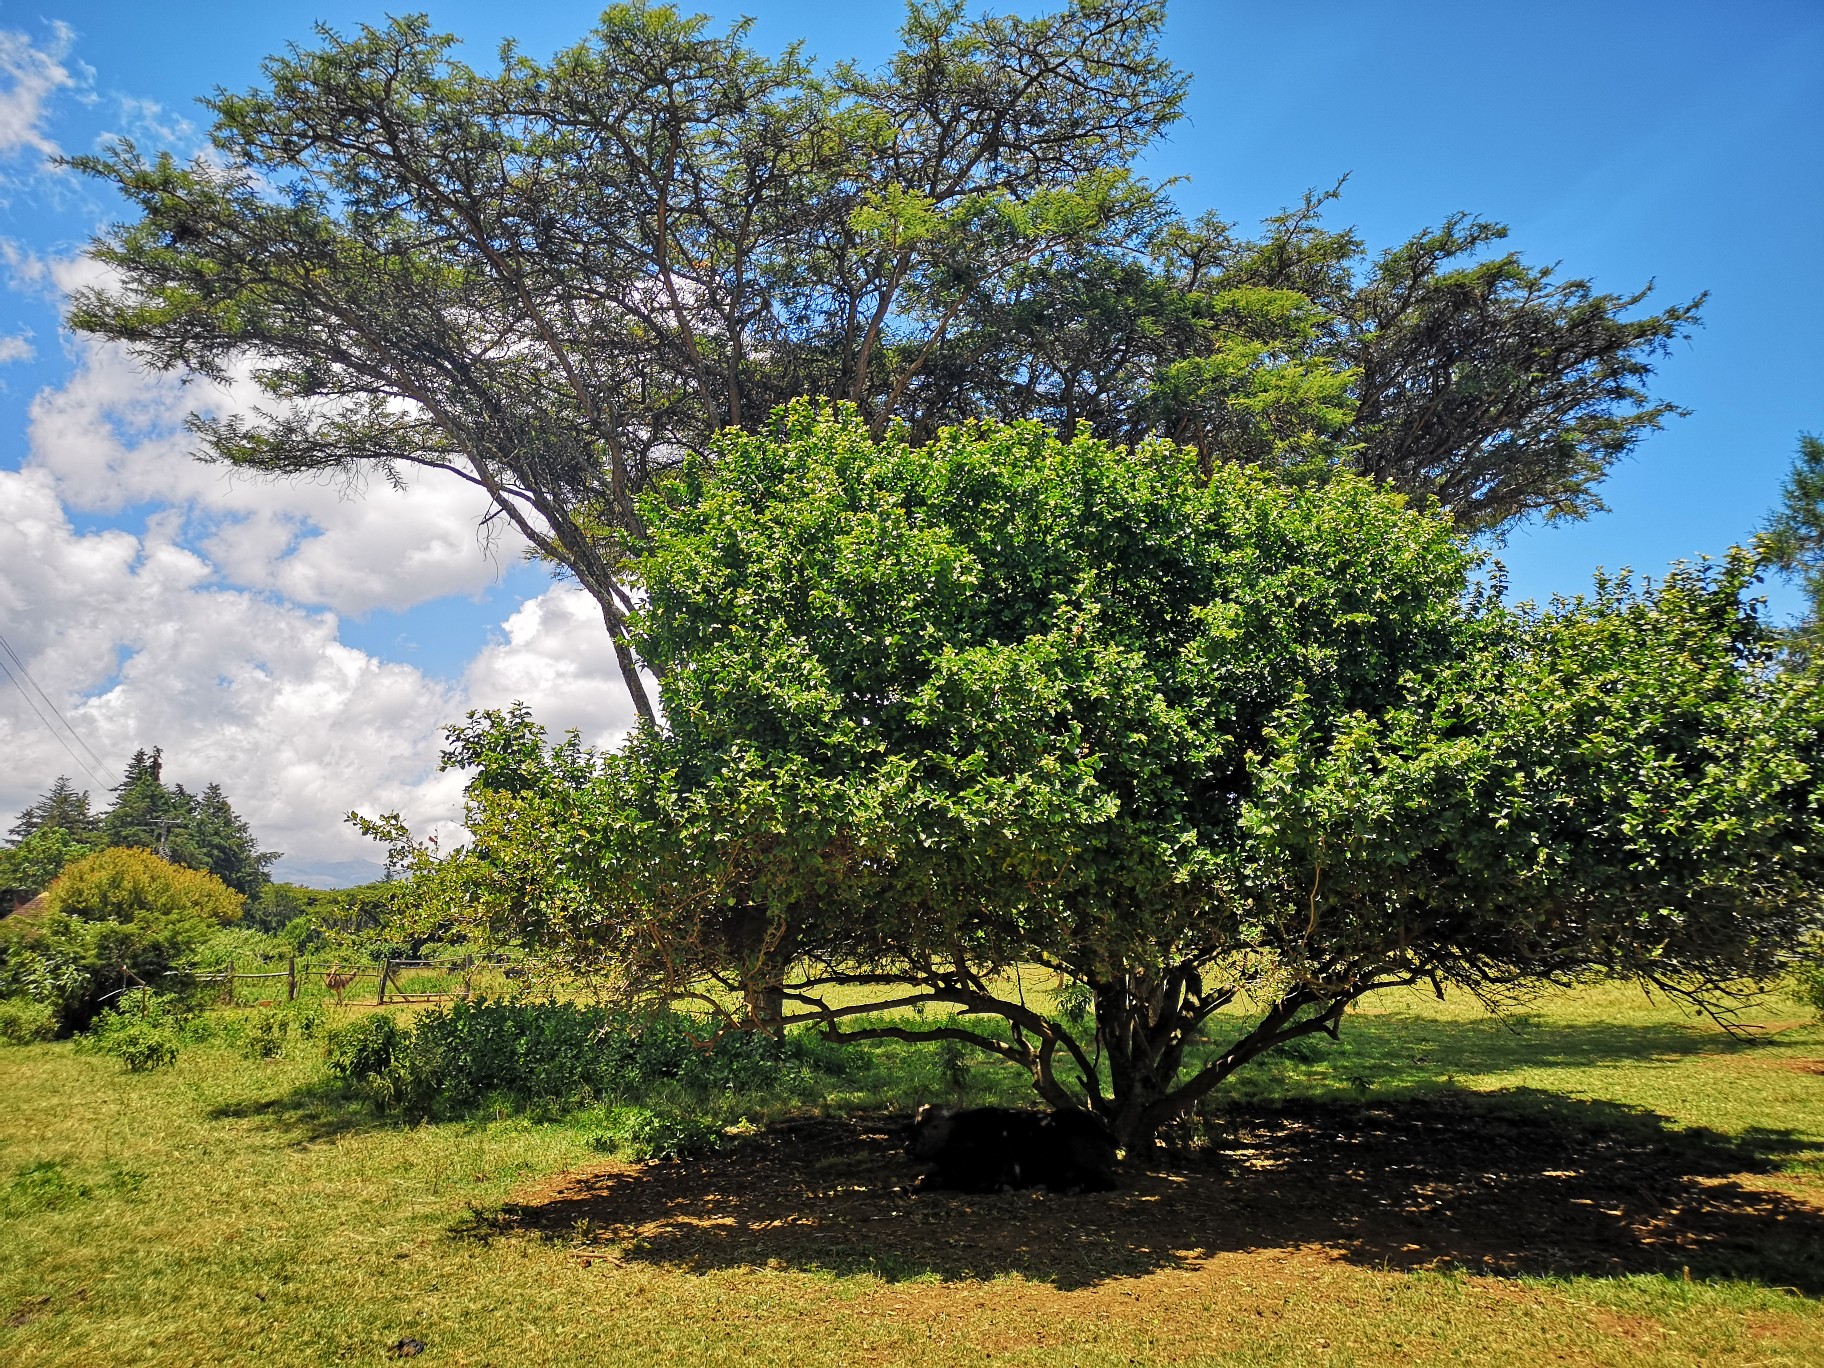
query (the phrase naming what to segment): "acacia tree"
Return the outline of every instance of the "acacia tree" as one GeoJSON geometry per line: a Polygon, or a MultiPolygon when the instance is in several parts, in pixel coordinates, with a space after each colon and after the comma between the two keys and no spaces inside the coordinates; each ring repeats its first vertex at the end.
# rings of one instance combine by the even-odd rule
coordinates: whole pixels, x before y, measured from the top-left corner
{"type": "Polygon", "coordinates": [[[832,1037],[955,1040],[1017,1063],[1049,1103],[1101,1112],[1131,1150],[1261,1052],[1339,1025],[1347,1004],[1387,986],[1452,983],[1488,997],[1596,971],[1633,977],[1716,1009],[1741,976],[1771,973],[1817,906],[1824,704],[1815,675],[1769,669],[1774,643],[1751,598],[1752,558],[1681,568],[1651,587],[1603,580],[1589,598],[1516,611],[1473,583],[1477,560],[1447,521],[1349,474],[1291,491],[1260,470],[1201,467],[1195,453],[1158,441],[1129,450],[1028,425],[943,429],[921,447],[894,430],[876,440],[862,414],[797,404],[768,436],[730,436],[648,501],[638,649],[663,667],[664,718],[609,755],[546,739],[525,712],[478,715],[453,732],[447,762],[468,767],[472,846],[430,871],[426,890],[471,918],[598,972],[627,994],[696,994],[736,1025],[817,1024],[832,1037]],[[1020,965],[1048,971],[1090,1005],[1084,1018],[1023,992],[1020,965]],[[875,1014],[930,1005],[961,1013],[951,1020],[875,1014]]]}
{"type": "Polygon", "coordinates": [[[653,718],[627,622],[634,601],[620,565],[644,537],[638,494],[726,426],[759,432],[778,403],[810,395],[854,404],[876,434],[901,418],[916,441],[967,417],[1031,418],[1128,442],[1156,433],[1196,446],[1207,465],[1242,460],[1307,472],[1349,466],[1444,505],[1464,527],[1491,528],[1531,512],[1577,516],[1597,506],[1592,486],[1667,411],[1641,390],[1654,353],[1691,322],[1689,305],[1629,319],[1641,295],[1612,295],[1486,251],[1502,230],[1460,218],[1369,261],[1358,238],[1320,225],[1321,195],[1249,239],[1214,218],[1189,224],[1128,168],[1176,117],[1185,82],[1159,54],[1160,0],[1077,0],[1035,18],[967,17],[960,1],[912,4],[898,53],[879,71],[812,67],[795,48],[771,58],[668,7],[615,4],[588,38],[541,64],[509,47],[493,75],[470,67],[418,16],[272,57],[263,88],[212,98],[214,155],[187,165],[123,142],[72,164],[119,189],[136,214],[93,247],[111,276],[76,298],[72,326],[128,345],[146,364],[219,379],[249,369],[268,398],[258,413],[193,420],[203,456],[254,471],[390,478],[424,466],[477,484],[501,517],[596,598],[639,715],[653,718]]]}

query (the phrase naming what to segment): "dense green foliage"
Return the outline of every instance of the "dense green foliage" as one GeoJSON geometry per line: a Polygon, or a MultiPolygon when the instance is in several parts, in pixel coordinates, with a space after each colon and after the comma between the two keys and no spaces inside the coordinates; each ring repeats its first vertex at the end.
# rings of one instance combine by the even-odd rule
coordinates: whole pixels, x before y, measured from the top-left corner
{"type": "Polygon", "coordinates": [[[634,1016],[558,1001],[474,1001],[459,1001],[415,1016],[408,1027],[383,1012],[368,1015],[331,1035],[328,1055],[331,1074],[381,1108],[446,1115],[464,1113],[485,1102],[505,1102],[517,1109],[573,1107],[596,1101],[640,1103],[658,1099],[760,1093],[778,1097],[813,1095],[848,1067],[847,1052],[800,1034],[782,1040],[743,1032],[717,1036],[706,1022],[666,1012],[634,1016]]]}
{"type": "Polygon", "coordinates": [[[111,809],[101,818],[100,828],[107,845],[151,850],[190,868],[207,871],[245,896],[255,895],[268,881],[267,868],[280,857],[278,852],[260,852],[248,824],[236,814],[219,785],[212,782],[199,794],[190,794],[183,785],[167,786],[162,781],[162,753],[156,749],[149,753],[140,749],[130,760],[111,809]]]}
{"type": "Polygon", "coordinates": [[[1028,426],[953,429],[918,447],[892,434],[877,442],[857,415],[799,405],[770,438],[733,437],[648,505],[653,547],[641,563],[640,651],[662,667],[665,723],[600,756],[571,740],[549,751],[524,712],[479,717],[454,731],[448,760],[471,768],[470,849],[426,876],[446,905],[608,974],[627,993],[666,996],[719,982],[762,1025],[788,1012],[840,1034],[919,1034],[977,1045],[1026,1067],[1047,1099],[1104,1109],[1128,1141],[1143,1138],[1262,1051],[1338,1025],[1346,1005],[1381,987],[1432,980],[1496,995],[1544,978],[1618,972],[1714,1003],[1741,975],[1772,974],[1817,910],[1821,703],[1815,676],[1771,669],[1778,647],[1750,597],[1751,561],[1682,567],[1652,587],[1603,581],[1592,596],[1545,610],[1511,610],[1471,583],[1476,560],[1445,521],[1349,475],[1289,490],[1262,471],[1201,467],[1195,454],[1160,442],[1129,451],[1028,426]],[[1043,966],[1085,995],[1091,1026],[1039,1011],[993,976],[1018,964],[1043,966]],[[1011,1037],[950,1026],[843,1026],[881,1003],[937,1003],[1011,1023],[1011,1037]],[[1206,1022],[1237,1000],[1257,1007],[1249,1028],[1206,1044],[1206,1022]]]}
{"type": "Polygon", "coordinates": [[[185,1022],[182,1012],[168,995],[158,994],[148,989],[135,989],[123,994],[113,1009],[100,1014],[80,1042],[85,1048],[117,1058],[128,1072],[145,1072],[173,1066],[179,1057],[185,1022]]]}
{"type": "Polygon", "coordinates": [[[0,1042],[12,1044],[29,1044],[54,1038],[57,1032],[57,1016],[50,1005],[24,996],[0,998],[0,1042]]]}
{"type": "Polygon", "coordinates": [[[249,825],[236,814],[219,784],[209,783],[201,794],[192,794],[182,785],[166,786],[162,779],[162,752],[139,750],[133,755],[107,812],[93,813],[87,791],[77,791],[69,779],[61,775],[50,790],[23,811],[9,833],[11,843],[0,851],[0,895],[28,898],[47,889],[66,864],[89,852],[107,848],[134,848],[152,851],[181,865],[211,873],[244,895],[257,896],[269,883],[267,870],[280,854],[260,851],[249,825]]]}
{"type": "Polygon", "coordinates": [[[10,842],[17,844],[43,831],[58,830],[76,837],[88,837],[98,832],[101,820],[92,812],[88,791],[78,791],[68,776],[59,776],[50,789],[21,813],[8,834],[10,842]]]}
{"type": "Polygon", "coordinates": [[[192,955],[221,927],[238,918],[244,899],[214,876],[169,863],[144,850],[118,848],[87,855],[66,868],[46,894],[43,911],[16,915],[0,923],[0,996],[22,996],[51,1006],[64,1030],[82,1028],[116,994],[135,983],[173,990],[186,982],[192,955]]]}
{"type": "Polygon", "coordinates": [[[47,888],[67,863],[101,846],[100,819],[92,812],[88,792],[77,790],[67,776],[59,776],[50,790],[22,811],[8,834],[8,844],[0,850],[0,899],[28,900],[47,888]]]}
{"type": "Polygon", "coordinates": [[[1295,474],[1349,467],[1443,507],[1470,529],[1591,511],[1603,473],[1672,410],[1641,389],[1656,354],[1690,328],[1695,305],[1639,314],[1643,294],[1609,294],[1500,250],[1502,228],[1461,215],[1374,256],[1355,233],[1323,227],[1319,195],[1246,235],[1213,216],[1191,222],[1131,168],[1177,119],[1186,81],[1159,53],[1164,6],[1156,0],[1078,0],[1029,18],[971,15],[963,4],[912,4],[898,50],[879,71],[755,52],[741,23],[723,35],[665,5],[615,4],[587,39],[541,62],[509,48],[497,73],[468,67],[421,15],[295,48],[268,61],[260,88],[213,97],[212,153],[189,164],[121,142],[72,163],[122,193],[134,215],[93,247],[108,280],[80,293],[72,325],[125,343],[149,365],[221,378],[251,367],[270,407],[193,420],[206,455],[256,471],[398,477],[415,467],[447,470],[485,490],[504,519],[596,596],[639,711],[652,715],[629,635],[623,552],[645,533],[637,495],[683,453],[706,454],[722,428],[763,429],[774,406],[803,395],[855,403],[876,435],[903,419],[916,442],[966,418],[1028,419],[1129,444],[1155,434],[1195,446],[1204,463],[1257,462],[1295,474]]]}

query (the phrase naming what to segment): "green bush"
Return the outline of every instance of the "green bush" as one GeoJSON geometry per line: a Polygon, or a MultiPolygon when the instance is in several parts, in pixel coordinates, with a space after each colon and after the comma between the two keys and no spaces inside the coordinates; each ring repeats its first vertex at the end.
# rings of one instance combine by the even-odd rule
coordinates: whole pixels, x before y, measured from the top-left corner
{"type": "Polygon", "coordinates": [[[679,1160],[692,1157],[715,1148],[722,1139],[722,1132],[709,1122],[694,1116],[658,1112],[642,1106],[627,1106],[613,1109],[605,1135],[615,1150],[635,1160],[679,1160]]]}
{"type": "Polygon", "coordinates": [[[673,1013],[633,1016],[567,1003],[475,1000],[457,1002],[423,1014],[407,1029],[385,1014],[370,1015],[332,1034],[329,1046],[330,1069],[349,1089],[380,1107],[458,1113],[493,1099],[520,1108],[566,1107],[600,1100],[643,1101],[659,1090],[706,1097],[761,1092],[777,1096],[822,1095],[828,1080],[845,1076],[855,1065],[855,1052],[804,1034],[781,1038],[738,1032],[714,1040],[703,1022],[673,1013]]]}
{"type": "Polygon", "coordinates": [[[326,1052],[329,1069],[346,1088],[385,1111],[411,1101],[412,1081],[405,1048],[410,1038],[410,1031],[403,1031],[390,1014],[376,1013],[359,1019],[329,1033],[326,1052]]]}
{"type": "Polygon", "coordinates": [[[22,996],[0,1000],[0,1041],[12,1044],[28,1044],[52,1039],[56,1036],[57,1022],[55,1014],[50,1005],[22,996]]]}
{"type": "Polygon", "coordinates": [[[109,1013],[98,1020],[90,1035],[91,1048],[119,1059],[129,1072],[149,1071],[175,1064],[179,1051],[179,1035],[172,1023],[162,1018],[109,1013]]]}
{"type": "Polygon", "coordinates": [[[326,1034],[327,1017],[320,1003],[297,1003],[282,1007],[260,1008],[249,1013],[241,1023],[240,1035],[243,1052],[250,1058],[270,1059],[282,1055],[291,1042],[321,1039],[326,1034]]]}
{"type": "Polygon", "coordinates": [[[196,1014],[177,996],[137,987],[119,995],[113,1007],[97,1015],[79,1042],[79,1047],[116,1057],[133,1073],[165,1067],[174,1064],[185,1037],[207,1034],[207,1027],[200,1028],[196,1014]]]}
{"type": "Polygon", "coordinates": [[[240,911],[241,897],[211,875],[175,866],[142,849],[108,849],[69,864],[45,894],[47,911],[29,918],[13,917],[0,921],[0,996],[27,996],[52,1008],[61,1032],[82,1031],[103,1011],[125,982],[137,981],[180,992],[189,982],[191,956],[240,911]]]}

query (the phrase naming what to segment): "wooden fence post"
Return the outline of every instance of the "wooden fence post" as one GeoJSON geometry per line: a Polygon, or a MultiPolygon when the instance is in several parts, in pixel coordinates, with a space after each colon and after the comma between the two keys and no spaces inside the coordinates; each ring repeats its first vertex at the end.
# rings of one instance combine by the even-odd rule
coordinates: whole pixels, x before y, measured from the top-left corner
{"type": "Polygon", "coordinates": [[[471,954],[466,957],[464,965],[463,992],[463,997],[465,1001],[472,997],[472,976],[475,956],[471,954]]]}
{"type": "Polygon", "coordinates": [[[232,961],[227,964],[220,999],[221,1005],[232,1005],[234,996],[235,970],[235,965],[232,961]]]}
{"type": "Polygon", "coordinates": [[[387,985],[391,972],[392,962],[390,958],[383,960],[380,971],[378,995],[377,1001],[379,1005],[385,1005],[387,985]]]}
{"type": "Polygon", "coordinates": [[[295,1002],[298,990],[297,960],[295,954],[288,959],[288,1002],[295,1002]]]}

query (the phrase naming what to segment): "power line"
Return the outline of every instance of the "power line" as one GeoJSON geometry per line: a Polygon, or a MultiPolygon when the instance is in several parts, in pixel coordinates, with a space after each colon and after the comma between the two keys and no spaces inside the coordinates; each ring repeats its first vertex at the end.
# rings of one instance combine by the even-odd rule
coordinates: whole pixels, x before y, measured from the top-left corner
{"type": "Polygon", "coordinates": [[[87,762],[51,724],[7,665],[4,659],[0,659],[0,669],[15,686],[34,713],[88,776],[101,787],[109,787],[87,762]]]}
{"type": "Polygon", "coordinates": [[[104,788],[113,787],[104,776],[113,770],[91,749],[49,696],[31,675],[17,651],[0,634],[0,672],[4,672],[38,718],[91,779],[104,788]],[[5,657],[10,657],[20,676],[30,683],[45,705],[90,759],[85,760],[51,722],[6,662],[5,657]]]}

